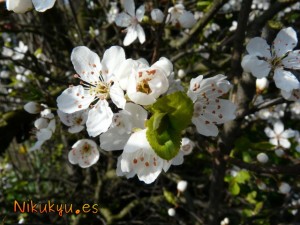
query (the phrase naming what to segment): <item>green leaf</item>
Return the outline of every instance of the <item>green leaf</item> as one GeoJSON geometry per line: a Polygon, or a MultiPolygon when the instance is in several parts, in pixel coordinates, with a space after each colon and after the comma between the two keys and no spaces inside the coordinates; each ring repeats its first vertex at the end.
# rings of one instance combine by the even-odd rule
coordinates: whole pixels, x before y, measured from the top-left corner
{"type": "Polygon", "coordinates": [[[263,202],[258,202],[255,207],[254,211],[254,215],[256,215],[260,212],[263,207],[263,202]]]}
{"type": "Polygon", "coordinates": [[[173,193],[168,191],[164,188],[163,190],[163,194],[167,202],[175,206],[177,205],[176,198],[173,193]]]}
{"type": "Polygon", "coordinates": [[[238,183],[233,181],[229,183],[229,190],[232,195],[238,195],[240,192],[240,188],[238,183]]]}
{"type": "Polygon", "coordinates": [[[193,103],[189,97],[185,93],[181,92],[176,92],[166,96],[164,96],[159,99],[151,106],[150,110],[153,114],[146,124],[147,128],[147,139],[154,150],[160,157],[166,160],[170,160],[176,156],[180,148],[181,142],[181,132],[191,123],[191,119],[193,114],[193,103]]]}
{"type": "Polygon", "coordinates": [[[250,175],[249,172],[245,171],[246,170],[241,170],[235,177],[235,181],[240,184],[243,184],[250,179],[250,175]]]}

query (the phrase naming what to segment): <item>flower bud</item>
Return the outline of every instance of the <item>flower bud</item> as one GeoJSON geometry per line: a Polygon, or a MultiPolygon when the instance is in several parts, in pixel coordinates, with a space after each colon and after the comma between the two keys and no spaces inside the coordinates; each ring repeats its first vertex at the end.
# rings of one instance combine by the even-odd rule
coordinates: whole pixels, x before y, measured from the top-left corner
{"type": "Polygon", "coordinates": [[[179,69],[178,72],[178,77],[181,79],[185,77],[186,75],[185,71],[183,69],[179,69]]]}
{"type": "Polygon", "coordinates": [[[291,188],[289,184],[285,182],[281,182],[279,188],[279,192],[283,194],[288,194],[290,192],[291,188]]]}
{"type": "Polygon", "coordinates": [[[36,114],[40,112],[41,111],[41,107],[40,104],[39,104],[35,102],[28,102],[28,103],[24,105],[24,110],[29,113],[32,114],[36,114]]]}
{"type": "Polygon", "coordinates": [[[174,208],[169,208],[168,211],[168,215],[172,217],[174,217],[176,214],[176,212],[174,208]]]}
{"type": "Polygon", "coordinates": [[[256,79],[256,92],[259,93],[263,92],[267,87],[268,87],[269,83],[267,79],[268,78],[262,77],[264,78],[256,79]]]}
{"type": "Polygon", "coordinates": [[[260,153],[257,155],[257,159],[260,163],[264,163],[263,164],[268,162],[268,156],[264,153],[260,153]]]}
{"type": "Polygon", "coordinates": [[[188,182],[184,180],[180,180],[177,184],[177,190],[180,192],[184,192],[186,190],[188,183],[188,182]]]}
{"type": "Polygon", "coordinates": [[[151,16],[152,20],[156,22],[157,23],[162,23],[164,19],[164,16],[163,12],[159,9],[153,9],[151,12],[151,16]]]}

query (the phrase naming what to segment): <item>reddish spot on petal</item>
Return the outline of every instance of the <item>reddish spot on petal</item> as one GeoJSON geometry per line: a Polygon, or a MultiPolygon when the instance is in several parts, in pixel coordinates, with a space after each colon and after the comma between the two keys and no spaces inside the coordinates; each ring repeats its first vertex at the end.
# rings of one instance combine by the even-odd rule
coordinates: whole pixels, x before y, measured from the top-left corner
{"type": "Polygon", "coordinates": [[[145,162],[145,166],[148,167],[150,165],[149,162],[145,162]]]}
{"type": "Polygon", "coordinates": [[[140,157],[140,160],[143,161],[144,161],[144,157],[140,157]]]}
{"type": "Polygon", "coordinates": [[[135,164],[137,164],[138,160],[136,159],[134,159],[133,162],[135,164]]]}

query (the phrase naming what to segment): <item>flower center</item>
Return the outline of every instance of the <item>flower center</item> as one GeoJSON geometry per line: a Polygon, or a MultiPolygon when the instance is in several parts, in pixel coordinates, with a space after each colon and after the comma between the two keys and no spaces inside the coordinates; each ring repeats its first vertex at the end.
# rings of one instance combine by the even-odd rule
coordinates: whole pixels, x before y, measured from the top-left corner
{"type": "Polygon", "coordinates": [[[94,95],[101,99],[106,99],[108,97],[109,93],[109,89],[110,85],[101,81],[98,81],[95,85],[95,86],[90,88],[90,94],[93,95],[94,95]]]}
{"type": "Polygon", "coordinates": [[[146,94],[150,94],[152,91],[148,83],[148,81],[152,80],[148,78],[149,79],[145,79],[139,82],[136,87],[137,92],[141,92],[146,94]]]}

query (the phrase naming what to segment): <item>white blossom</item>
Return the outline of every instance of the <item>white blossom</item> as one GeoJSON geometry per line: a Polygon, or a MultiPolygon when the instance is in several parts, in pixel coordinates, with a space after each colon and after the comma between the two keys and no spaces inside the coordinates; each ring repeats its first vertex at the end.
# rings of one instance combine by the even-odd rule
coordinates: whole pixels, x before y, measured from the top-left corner
{"type": "Polygon", "coordinates": [[[291,144],[288,138],[294,137],[295,133],[296,132],[290,129],[286,130],[284,130],[284,126],[282,122],[280,121],[278,121],[273,124],[273,131],[270,127],[266,127],[264,131],[265,131],[266,135],[270,138],[269,141],[272,144],[276,146],[281,146],[284,148],[290,148],[291,144]]]}
{"type": "Polygon", "coordinates": [[[173,65],[166,57],[162,57],[150,67],[145,60],[127,60],[124,67],[121,66],[121,73],[118,77],[120,84],[123,89],[127,90],[127,94],[130,100],[137,104],[144,105],[149,105],[154,103],[159,96],[167,92],[169,87],[169,83],[168,78],[173,70],[173,65]]]}
{"type": "Polygon", "coordinates": [[[249,54],[243,57],[242,64],[243,69],[247,72],[251,72],[254,77],[260,78],[268,76],[270,72],[274,72],[274,77],[275,85],[283,91],[290,92],[295,89],[299,89],[300,85],[299,81],[293,73],[289,71],[289,69],[296,70],[300,69],[299,63],[300,51],[298,50],[292,51],[297,44],[297,35],[293,28],[289,27],[280,31],[273,42],[272,47],[270,47],[264,39],[259,37],[256,37],[250,40],[246,47],[249,54]]]}
{"type": "Polygon", "coordinates": [[[117,15],[115,21],[116,25],[122,27],[126,27],[125,32],[128,32],[127,33],[123,42],[124,46],[128,46],[132,43],[138,38],[142,45],[145,41],[145,33],[141,25],[140,24],[144,16],[145,11],[145,7],[144,5],[140,6],[135,12],[135,5],[134,0],[124,0],[124,6],[125,12],[123,12],[117,15]]]}
{"type": "Polygon", "coordinates": [[[117,2],[110,2],[110,6],[111,6],[106,16],[107,16],[107,20],[109,24],[110,22],[110,24],[114,22],[115,22],[115,20],[119,12],[119,10],[117,6],[117,2]]]}
{"type": "Polygon", "coordinates": [[[125,59],[125,53],[122,47],[114,46],[105,51],[103,58],[101,62],[99,56],[86,47],[82,46],[74,48],[71,56],[71,60],[77,73],[75,76],[81,79],[81,85],[68,87],[57,99],[58,109],[65,113],[73,113],[85,109],[92,105],[92,109],[89,110],[88,117],[86,124],[89,135],[94,137],[106,131],[112,123],[113,113],[110,107],[109,107],[107,99],[110,97],[114,104],[119,108],[124,108],[126,102],[123,91],[119,85],[118,80],[115,80],[115,74],[119,68],[119,66],[125,59]]]}
{"type": "Polygon", "coordinates": [[[169,8],[168,11],[169,14],[167,15],[166,22],[169,23],[173,23],[171,24],[175,26],[179,25],[184,28],[191,28],[196,22],[196,21],[193,14],[189,11],[186,11],[184,6],[181,4],[177,4],[174,6],[169,8]]]}
{"type": "Polygon", "coordinates": [[[226,76],[222,75],[217,75],[213,77],[205,79],[204,80],[202,75],[201,75],[196,78],[193,78],[190,83],[190,87],[188,91],[188,95],[194,103],[194,113],[192,119],[192,123],[195,124],[197,131],[201,134],[207,136],[217,136],[218,132],[217,124],[222,124],[228,121],[235,119],[235,113],[236,107],[231,101],[223,99],[219,99],[219,97],[228,92],[232,85],[226,80],[226,76]]]}
{"type": "Polygon", "coordinates": [[[73,145],[71,150],[68,155],[69,162],[72,164],[78,164],[80,167],[85,168],[89,167],[95,164],[99,159],[100,155],[97,145],[94,141],[87,139],[82,139],[80,140],[79,140],[73,145]]]}

